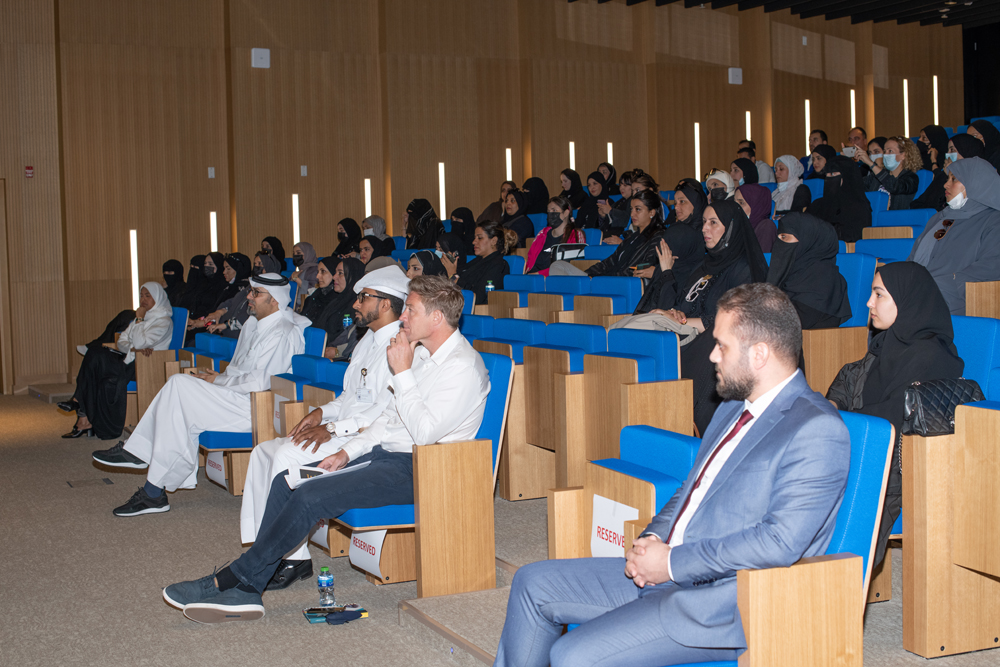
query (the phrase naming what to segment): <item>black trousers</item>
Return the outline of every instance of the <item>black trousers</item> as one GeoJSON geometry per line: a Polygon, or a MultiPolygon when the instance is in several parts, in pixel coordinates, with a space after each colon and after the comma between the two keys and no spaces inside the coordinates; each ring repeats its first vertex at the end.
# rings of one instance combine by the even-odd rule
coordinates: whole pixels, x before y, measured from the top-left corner
{"type": "Polygon", "coordinates": [[[79,414],[86,416],[93,426],[96,435],[102,439],[113,439],[120,436],[125,425],[128,382],[135,379],[135,363],[124,364],[124,355],[105,347],[89,347],[78,373],[74,398],[80,405],[79,414]]]}

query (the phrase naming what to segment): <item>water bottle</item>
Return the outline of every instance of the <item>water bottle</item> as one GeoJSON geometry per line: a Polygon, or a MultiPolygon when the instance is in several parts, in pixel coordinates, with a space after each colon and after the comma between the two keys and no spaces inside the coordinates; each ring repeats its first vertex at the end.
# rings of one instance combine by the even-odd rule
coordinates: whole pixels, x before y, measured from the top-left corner
{"type": "Polygon", "coordinates": [[[317,580],[319,595],[319,605],[322,607],[331,607],[335,606],[334,586],[334,577],[328,567],[324,566],[320,570],[317,580]]]}
{"type": "Polygon", "coordinates": [[[353,320],[350,314],[345,314],[343,318],[343,330],[349,330],[353,323],[353,320]]]}
{"type": "Polygon", "coordinates": [[[486,293],[494,292],[495,288],[492,280],[488,280],[486,285],[485,288],[486,293]]]}

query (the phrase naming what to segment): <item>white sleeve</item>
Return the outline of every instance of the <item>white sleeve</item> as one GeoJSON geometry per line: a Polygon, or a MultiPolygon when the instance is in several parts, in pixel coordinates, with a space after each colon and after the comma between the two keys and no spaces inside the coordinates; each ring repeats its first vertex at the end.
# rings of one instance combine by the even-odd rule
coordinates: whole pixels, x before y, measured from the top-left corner
{"type": "Polygon", "coordinates": [[[269,389],[272,375],[287,373],[290,369],[292,356],[298,352],[295,348],[295,335],[285,335],[280,329],[274,331],[262,341],[258,342],[254,354],[244,362],[246,369],[230,364],[225,371],[214,379],[214,384],[226,387],[240,393],[247,394],[269,389]]]}
{"type": "Polygon", "coordinates": [[[484,399],[485,393],[482,389],[482,381],[474,366],[455,360],[443,368],[438,381],[431,387],[420,387],[412,369],[395,374],[391,382],[394,392],[396,409],[415,446],[436,443],[460,426],[484,399]]]}
{"type": "Polygon", "coordinates": [[[131,349],[168,349],[172,333],[172,319],[163,317],[149,321],[135,322],[127,330],[130,339],[131,349]]]}

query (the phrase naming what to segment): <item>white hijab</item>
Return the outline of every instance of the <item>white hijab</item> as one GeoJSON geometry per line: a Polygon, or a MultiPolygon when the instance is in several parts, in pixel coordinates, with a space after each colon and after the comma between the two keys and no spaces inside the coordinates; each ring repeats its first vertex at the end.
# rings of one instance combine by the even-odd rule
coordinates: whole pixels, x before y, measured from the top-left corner
{"type": "MultiPolygon", "coordinates": [[[[725,187],[727,196],[726,199],[731,199],[734,195],[736,187],[735,183],[730,175],[726,172],[717,170],[711,173],[706,180],[706,188],[707,186],[707,181],[714,179],[723,183],[725,187]]],[[[710,192],[711,188],[709,188],[709,204],[711,201],[711,196],[710,192]]]]}
{"type": "Polygon", "coordinates": [[[787,211],[791,210],[792,205],[795,193],[797,189],[802,183],[802,177],[804,169],[800,161],[794,155],[783,155],[776,160],[775,165],[779,162],[783,163],[786,167],[788,171],[788,176],[785,187],[781,188],[781,182],[778,186],[772,193],[772,198],[775,204],[775,211],[787,211]]]}
{"type": "Polygon", "coordinates": [[[146,314],[144,318],[145,321],[162,318],[172,318],[173,313],[169,298],[163,287],[157,282],[151,282],[143,283],[141,287],[146,289],[150,294],[154,301],[154,306],[146,314]]]}

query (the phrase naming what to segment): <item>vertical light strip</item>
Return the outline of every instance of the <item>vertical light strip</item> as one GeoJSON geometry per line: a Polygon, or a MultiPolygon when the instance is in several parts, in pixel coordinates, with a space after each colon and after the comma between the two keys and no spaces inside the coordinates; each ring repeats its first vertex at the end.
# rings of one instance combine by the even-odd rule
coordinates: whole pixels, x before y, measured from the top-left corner
{"type": "Polygon", "coordinates": [[[445,189],[445,164],[441,161],[438,165],[439,177],[439,195],[440,203],[439,216],[446,219],[448,215],[446,204],[445,189]]]}
{"type": "Polygon", "coordinates": [[[853,128],[857,126],[856,115],[856,94],[855,89],[850,89],[850,104],[851,126],[853,128]]]}
{"type": "Polygon", "coordinates": [[[512,164],[512,148],[505,148],[506,168],[506,181],[513,181],[512,164]]]}
{"type": "Polygon", "coordinates": [[[217,213],[213,210],[210,214],[210,246],[212,252],[218,252],[218,242],[217,219],[217,213]]]}
{"type": "Polygon", "coordinates": [[[908,80],[904,78],[903,81],[903,97],[904,119],[904,136],[908,137],[910,136],[909,115],[908,92],[908,80]]]}
{"type": "Polygon", "coordinates": [[[364,179],[364,189],[365,211],[365,218],[372,216],[371,195],[371,179],[364,179]]]}
{"type": "Polygon", "coordinates": [[[137,250],[137,231],[133,229],[129,231],[130,241],[131,272],[132,292],[132,297],[133,309],[138,309],[140,305],[140,297],[139,276],[137,250]]]}
{"type": "Polygon", "coordinates": [[[571,141],[569,144],[569,168],[575,170],[575,143],[571,141]]]}
{"type": "Polygon", "coordinates": [[[607,162],[613,165],[614,163],[613,146],[613,142],[607,142],[607,162]]]}
{"type": "Polygon", "coordinates": [[[934,122],[935,126],[939,124],[939,115],[938,92],[938,79],[937,75],[933,75],[933,102],[934,122]]]}
{"type": "Polygon", "coordinates": [[[806,99],[804,103],[805,132],[806,148],[806,152],[807,156],[811,153],[811,149],[809,145],[809,139],[812,132],[811,130],[810,107],[810,100],[806,99]]]}
{"type": "Polygon", "coordinates": [[[748,141],[752,140],[751,133],[751,112],[746,110],[745,129],[746,132],[745,137],[748,141]]]}
{"type": "Polygon", "coordinates": [[[293,194],[292,197],[293,232],[293,245],[299,243],[300,239],[300,228],[299,205],[299,201],[298,194],[293,194]]]}
{"type": "Polygon", "coordinates": [[[700,181],[702,177],[701,166],[700,143],[700,124],[696,121],[694,124],[694,138],[695,160],[695,178],[700,181]]]}

